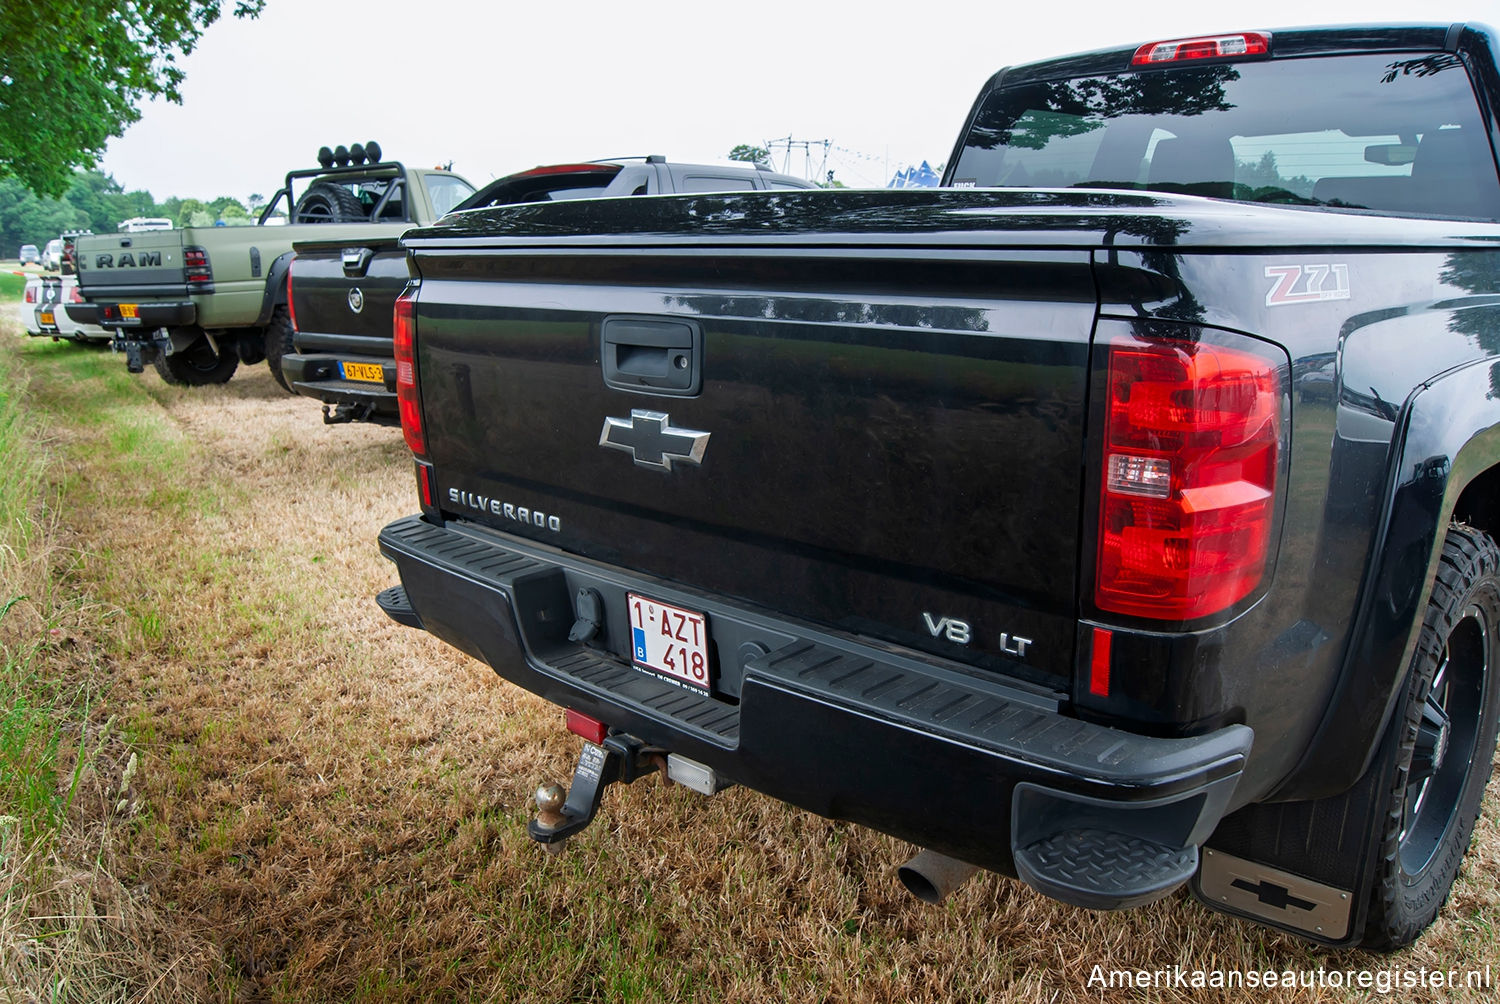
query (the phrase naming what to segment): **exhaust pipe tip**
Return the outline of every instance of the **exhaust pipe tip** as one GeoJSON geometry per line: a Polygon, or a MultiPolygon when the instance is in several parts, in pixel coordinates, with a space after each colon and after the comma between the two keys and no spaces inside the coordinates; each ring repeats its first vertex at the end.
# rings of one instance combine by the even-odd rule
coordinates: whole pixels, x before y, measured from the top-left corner
{"type": "Polygon", "coordinates": [[[898,869],[898,878],[906,889],[920,901],[933,905],[940,904],[979,870],[977,866],[947,856],[931,850],[924,849],[898,869]]]}

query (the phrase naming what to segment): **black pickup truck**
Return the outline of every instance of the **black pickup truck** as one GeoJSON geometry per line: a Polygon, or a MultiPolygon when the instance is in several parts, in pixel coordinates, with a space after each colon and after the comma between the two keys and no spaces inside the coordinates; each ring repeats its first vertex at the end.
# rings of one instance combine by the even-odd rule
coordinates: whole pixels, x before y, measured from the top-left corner
{"type": "MultiPolygon", "coordinates": [[[[392,346],[392,308],[409,277],[406,252],[397,234],[358,239],[298,241],[289,271],[287,301],[291,310],[292,342],[280,363],[286,385],[294,392],[323,401],[325,422],[359,420],[396,422],[395,363],[392,346]]],[[[659,155],[582,163],[540,166],[494,180],[455,206],[455,212],[519,203],[698,192],[801,190],[817,188],[814,183],[751,165],[706,165],[672,162],[659,155]]]]}
{"type": "Polygon", "coordinates": [[[701,196],[515,207],[466,214],[406,235],[414,280],[396,303],[399,412],[415,461],[422,512],[385,527],[379,542],[401,577],[379,600],[393,619],[428,630],[560,706],[586,743],[571,789],[542,789],[531,836],[556,844],[590,821],[606,785],[657,770],[704,793],[739,782],[820,814],[868,825],[928,848],[903,874],[912,891],[937,899],[976,865],[1017,876],[1042,893],[1089,908],[1128,908],[1187,884],[1207,905],[1330,944],[1389,949],[1413,941],[1442,908],[1470,839],[1495,746],[1500,676],[1500,310],[1500,74],[1487,28],[1446,26],[1300,29],[1167,40],[1001,70],[983,90],[955,147],[943,190],[701,196]]]}

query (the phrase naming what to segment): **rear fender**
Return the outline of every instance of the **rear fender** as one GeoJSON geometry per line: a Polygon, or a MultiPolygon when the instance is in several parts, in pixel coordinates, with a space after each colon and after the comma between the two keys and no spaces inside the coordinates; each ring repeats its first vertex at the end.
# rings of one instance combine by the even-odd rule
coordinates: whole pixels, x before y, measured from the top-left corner
{"type": "Polygon", "coordinates": [[[269,323],[276,307],[286,303],[286,283],[287,273],[294,255],[294,251],[288,251],[274,259],[267,272],[267,278],[260,311],[254,326],[263,327],[269,323]]]}
{"type": "Polygon", "coordinates": [[[1473,480],[1500,461],[1500,361],[1493,358],[1468,363],[1421,384],[1404,405],[1395,455],[1372,566],[1363,590],[1351,643],[1323,721],[1293,775],[1298,799],[1325,797],[1345,790],[1364,774],[1374,756],[1391,715],[1413,653],[1446,532],[1461,493],[1473,480]]]}

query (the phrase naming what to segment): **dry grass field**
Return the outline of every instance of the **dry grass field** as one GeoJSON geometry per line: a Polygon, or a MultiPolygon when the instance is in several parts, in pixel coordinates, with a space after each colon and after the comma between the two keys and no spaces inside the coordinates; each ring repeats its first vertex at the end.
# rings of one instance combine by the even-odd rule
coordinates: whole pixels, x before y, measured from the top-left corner
{"type": "MultiPolygon", "coordinates": [[[[1415,948],[1392,957],[1317,951],[1294,939],[1211,913],[1181,894],[1139,911],[1102,915],[1055,905],[1012,880],[986,874],[938,909],[910,900],[893,877],[911,847],[853,826],[821,819],[736,788],[709,800],[653,779],[609,790],[600,818],[559,857],[547,857],[523,832],[536,784],[569,776],[579,744],[554,708],[501,681],[484,665],[383,617],[372,597],[395,578],[374,544],[382,524],[416,509],[411,466],[397,430],[366,425],[322,426],[315,403],[283,395],[263,367],[246,368],[221,389],[168,388],[153,372],[134,378],[107,352],[20,338],[10,319],[0,323],[0,388],[20,400],[26,455],[41,463],[23,514],[6,516],[27,538],[1,548],[0,603],[25,595],[0,622],[11,708],[51,708],[53,732],[0,747],[0,796],[0,1001],[910,1001],[1239,1000],[1248,992],[1165,987],[1128,992],[1088,985],[1093,969],[1349,970],[1492,969],[1500,981],[1500,847],[1493,790],[1457,889],[1437,924],[1415,948]],[[28,762],[49,779],[55,829],[31,826],[18,779],[28,762]]],[[[1366,999],[1368,992],[1325,988],[1256,991],[1266,1001],[1366,999]]],[[[1493,999],[1493,991],[1429,990],[1391,995],[1401,1000],[1493,999]]]]}

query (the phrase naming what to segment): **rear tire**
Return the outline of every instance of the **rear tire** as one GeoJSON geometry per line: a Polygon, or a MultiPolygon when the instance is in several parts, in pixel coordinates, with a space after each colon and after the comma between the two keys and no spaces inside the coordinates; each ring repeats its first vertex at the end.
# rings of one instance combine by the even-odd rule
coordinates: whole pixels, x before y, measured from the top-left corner
{"type": "Polygon", "coordinates": [[[341,185],[329,182],[320,182],[309,187],[295,205],[292,216],[292,223],[364,222],[367,218],[367,214],[358,197],[341,185]]]}
{"type": "Polygon", "coordinates": [[[288,308],[283,305],[275,307],[270,322],[265,330],[265,356],[268,367],[279,385],[289,393],[296,393],[283,373],[281,363],[283,356],[295,353],[294,339],[295,331],[291,323],[288,308]]]}
{"type": "Polygon", "coordinates": [[[225,383],[231,378],[239,363],[238,354],[231,350],[217,353],[206,337],[197,339],[186,351],[171,354],[159,353],[154,362],[155,369],[166,383],[181,386],[205,386],[225,383]]]}
{"type": "Polygon", "coordinates": [[[1364,946],[1386,952],[1410,944],[1434,921],[1449,894],[1472,835],[1494,755],[1500,699],[1500,550],[1488,535],[1458,523],[1448,531],[1404,694],[1391,724],[1396,753],[1388,778],[1364,946]]]}

